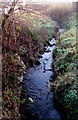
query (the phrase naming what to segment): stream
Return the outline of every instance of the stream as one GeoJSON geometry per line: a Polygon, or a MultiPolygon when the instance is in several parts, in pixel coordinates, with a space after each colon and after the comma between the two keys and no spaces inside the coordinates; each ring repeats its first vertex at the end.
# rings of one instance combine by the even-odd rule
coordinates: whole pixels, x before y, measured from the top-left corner
{"type": "Polygon", "coordinates": [[[53,38],[50,42],[51,45],[47,47],[45,47],[46,50],[45,51],[41,58],[37,59],[39,60],[41,64],[40,65],[36,65],[28,70],[26,74],[23,79],[22,88],[22,92],[23,90],[22,95],[24,92],[24,98],[27,99],[25,103],[22,105],[21,106],[21,113],[23,113],[23,117],[22,115],[21,120],[50,120],[50,119],[53,120],[61,120],[61,116],[59,112],[55,107],[53,99],[53,92],[52,85],[50,81],[50,80],[54,74],[52,66],[53,60],[53,52],[56,48],[56,40],[53,38]]]}

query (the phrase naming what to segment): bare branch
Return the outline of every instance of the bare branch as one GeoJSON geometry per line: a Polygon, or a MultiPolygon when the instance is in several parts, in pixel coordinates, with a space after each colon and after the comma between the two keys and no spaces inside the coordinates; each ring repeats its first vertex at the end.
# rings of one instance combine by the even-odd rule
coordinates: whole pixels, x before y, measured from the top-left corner
{"type": "Polygon", "coordinates": [[[14,11],[14,9],[18,1],[19,0],[14,0],[12,3],[10,10],[9,9],[8,14],[15,12],[14,11]]]}

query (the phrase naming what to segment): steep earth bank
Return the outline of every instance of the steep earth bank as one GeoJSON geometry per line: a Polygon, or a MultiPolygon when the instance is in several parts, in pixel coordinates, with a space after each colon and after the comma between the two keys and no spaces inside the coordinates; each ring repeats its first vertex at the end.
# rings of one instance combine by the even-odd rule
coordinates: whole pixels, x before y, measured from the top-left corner
{"type": "MultiPolygon", "coordinates": [[[[44,51],[43,49],[47,42],[49,40],[52,38],[52,34],[55,24],[55,22],[45,15],[42,14],[37,11],[33,11],[29,9],[28,11],[28,8],[25,12],[21,13],[15,13],[9,16],[4,25],[2,39],[3,37],[2,43],[3,63],[2,62],[3,70],[3,74],[2,78],[3,84],[3,112],[2,119],[12,119],[16,120],[20,117],[19,112],[20,97],[20,93],[19,89],[21,84],[21,81],[19,81],[21,75],[23,75],[29,67],[33,66],[35,64],[40,64],[37,62],[37,58],[40,57],[39,53],[43,53],[44,51]]],[[[2,17],[2,21],[3,20],[6,18],[2,17]]]]}
{"type": "Polygon", "coordinates": [[[71,14],[71,18],[70,16],[68,20],[66,23],[66,27],[67,29],[67,25],[69,29],[65,30],[67,31],[63,33],[60,37],[60,42],[58,42],[58,46],[57,46],[55,62],[54,63],[55,69],[57,76],[56,80],[53,83],[54,90],[55,94],[55,98],[56,102],[59,101],[59,106],[56,106],[60,109],[62,105],[62,108],[64,112],[63,112],[65,115],[67,119],[72,120],[77,120],[78,118],[78,81],[77,83],[78,79],[78,75],[77,71],[78,69],[77,52],[78,54],[77,49],[78,41],[76,39],[76,32],[78,28],[78,24],[75,18],[76,18],[75,13],[71,14]]]}

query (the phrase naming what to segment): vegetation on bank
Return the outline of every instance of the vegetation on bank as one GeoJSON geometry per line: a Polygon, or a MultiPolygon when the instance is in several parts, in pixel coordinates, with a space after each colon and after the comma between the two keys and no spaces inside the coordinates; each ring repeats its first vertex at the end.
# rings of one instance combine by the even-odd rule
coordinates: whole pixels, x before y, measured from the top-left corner
{"type": "Polygon", "coordinates": [[[78,67],[77,58],[77,52],[76,47],[78,43],[77,42],[75,36],[76,38],[76,30],[78,26],[77,22],[76,24],[74,15],[70,16],[68,15],[72,12],[68,4],[68,9],[66,9],[66,6],[62,5],[57,5],[54,7],[50,5],[46,5],[42,8],[43,5],[34,5],[34,9],[32,4],[26,8],[24,8],[24,10],[20,8],[19,11],[10,14],[6,20],[5,19],[5,17],[2,17],[2,21],[5,21],[4,27],[3,28],[3,35],[1,36],[0,34],[0,38],[2,37],[3,39],[2,43],[3,61],[2,60],[3,74],[2,78],[3,80],[3,114],[2,119],[12,119],[16,120],[20,117],[19,110],[19,106],[20,102],[24,104],[25,100],[20,101],[20,91],[19,89],[21,84],[20,77],[21,76],[25,73],[27,69],[35,64],[38,57],[39,57],[39,53],[43,53],[43,49],[44,45],[48,40],[52,39],[52,33],[54,29],[55,23],[52,19],[53,19],[60,22],[57,22],[67,30],[65,33],[60,36],[60,41],[57,46],[57,51],[55,61],[54,63],[57,75],[57,80],[54,82],[55,94],[58,100],[64,107],[67,112],[67,115],[70,120],[76,120],[78,117],[78,102],[77,104],[78,98],[78,86],[77,82],[78,76],[77,71],[78,67]],[[64,6],[61,9],[60,6],[64,6]],[[39,6],[40,9],[38,9],[38,6],[39,6]],[[47,9],[47,14],[46,12],[47,9]]]}
{"type": "Polygon", "coordinates": [[[55,97],[64,108],[66,112],[65,112],[67,116],[67,119],[72,120],[77,120],[78,118],[78,81],[77,83],[78,79],[78,72],[77,74],[78,66],[78,62],[77,55],[78,51],[77,48],[78,42],[76,37],[76,33],[78,28],[77,29],[78,25],[78,22],[77,24],[75,13],[73,13],[69,18],[65,24],[67,25],[63,27],[69,28],[60,36],[60,42],[58,42],[58,44],[56,52],[56,56],[54,64],[57,75],[57,79],[56,80],[54,83],[55,97]]]}
{"type": "Polygon", "coordinates": [[[3,74],[2,78],[3,86],[3,112],[2,119],[10,119],[14,118],[14,120],[20,117],[19,112],[20,96],[20,92],[19,88],[21,83],[21,81],[19,81],[21,75],[23,75],[29,67],[33,66],[36,62],[36,60],[41,52],[43,52],[43,48],[47,41],[51,39],[53,30],[55,25],[55,22],[45,15],[41,14],[40,12],[31,10],[32,9],[27,9],[26,11],[18,12],[10,14],[6,21],[4,15],[2,18],[3,21],[5,21],[3,29],[2,42],[3,62],[2,60],[3,71],[2,69],[3,74]]]}

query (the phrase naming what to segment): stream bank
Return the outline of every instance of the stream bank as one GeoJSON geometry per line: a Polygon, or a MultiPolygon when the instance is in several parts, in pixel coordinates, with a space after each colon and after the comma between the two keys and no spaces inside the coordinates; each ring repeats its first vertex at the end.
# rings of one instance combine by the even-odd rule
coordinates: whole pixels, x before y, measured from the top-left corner
{"type": "MultiPolygon", "coordinates": [[[[52,36],[52,32],[55,25],[55,22],[49,18],[50,17],[44,15],[39,12],[33,10],[31,11],[28,7],[27,10],[23,11],[23,14],[21,14],[21,10],[18,14],[17,12],[12,16],[11,14],[8,18],[7,21],[5,21],[4,29],[3,30],[2,29],[3,33],[1,36],[3,40],[2,41],[2,52],[3,56],[2,60],[3,76],[2,74],[3,80],[2,82],[3,86],[3,113],[2,118],[4,118],[8,119],[8,118],[16,120],[20,115],[19,114],[19,110],[20,98],[19,96],[20,92],[19,88],[21,84],[22,78],[21,76],[21,82],[20,80],[20,76],[24,74],[25,74],[26,70],[27,70],[36,63],[36,64],[40,64],[35,60],[38,58],[39,54],[39,52],[43,52],[43,47],[47,40],[48,41],[52,36]],[[17,109],[18,107],[18,111],[17,109]]],[[[3,19],[4,21],[4,18],[0,18],[3,19]]]]}
{"type": "Polygon", "coordinates": [[[69,29],[66,30],[60,37],[61,40],[60,41],[58,44],[56,55],[54,63],[54,67],[57,74],[57,77],[53,84],[55,96],[54,98],[57,104],[58,101],[59,105],[59,106],[57,106],[60,110],[61,106],[60,108],[61,105],[63,109],[62,111],[64,111],[66,119],[71,120],[78,120],[78,81],[77,83],[78,79],[78,72],[77,74],[78,68],[78,67],[77,51],[78,51],[76,48],[78,44],[78,41],[76,41],[76,33],[77,25],[78,23],[76,23],[75,18],[75,13],[72,13],[72,14],[69,19],[65,24],[66,24],[66,27],[67,25],[69,29]]]}

